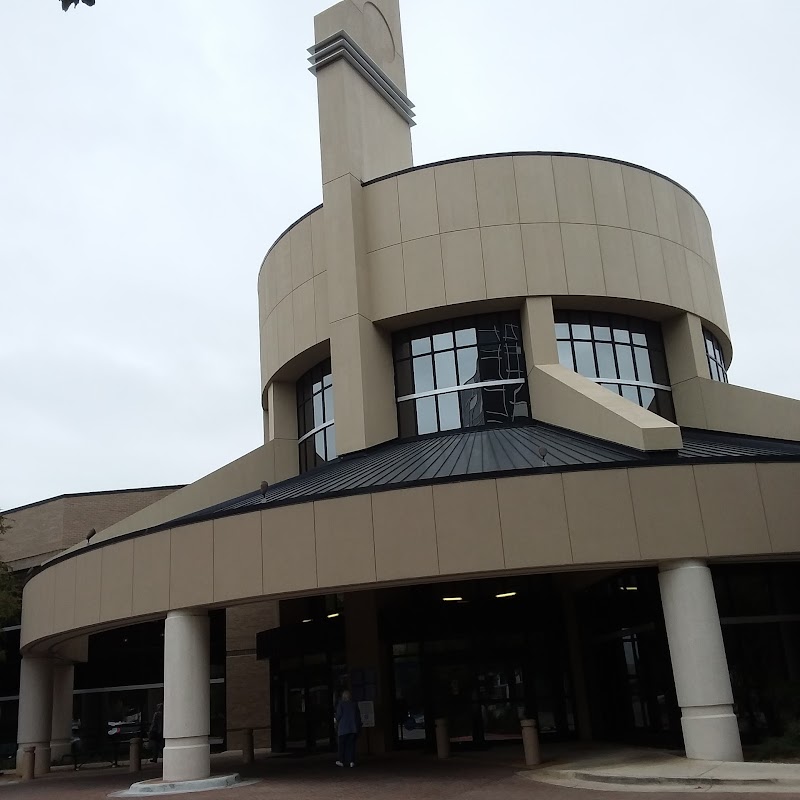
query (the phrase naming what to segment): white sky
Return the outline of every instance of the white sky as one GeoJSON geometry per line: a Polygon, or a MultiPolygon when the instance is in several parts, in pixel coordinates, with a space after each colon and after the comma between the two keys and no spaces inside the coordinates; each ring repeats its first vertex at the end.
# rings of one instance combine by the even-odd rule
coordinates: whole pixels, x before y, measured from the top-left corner
{"type": "MultiPolygon", "coordinates": [[[[0,508],[10,508],[60,493],[190,482],[262,443],[256,278],[265,250],[291,222],[321,200],[315,84],[305,59],[313,38],[313,15],[331,4],[324,0],[105,0],[62,13],[58,0],[1,0],[0,10],[0,508]]],[[[800,4],[794,0],[558,0],[402,0],[409,95],[417,107],[415,163],[508,150],[562,150],[617,157],[666,173],[697,195],[711,219],[735,352],[731,382],[800,398],[797,323],[800,286],[798,103],[800,4]]]]}

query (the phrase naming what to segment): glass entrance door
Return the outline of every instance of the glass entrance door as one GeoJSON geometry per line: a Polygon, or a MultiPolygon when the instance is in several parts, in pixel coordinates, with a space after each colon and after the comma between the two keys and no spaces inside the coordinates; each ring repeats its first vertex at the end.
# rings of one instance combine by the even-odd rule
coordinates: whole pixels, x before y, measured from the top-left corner
{"type": "Polygon", "coordinates": [[[333,691],[330,681],[330,675],[326,665],[320,665],[298,670],[285,671],[283,675],[285,698],[285,745],[287,749],[321,750],[331,749],[334,734],[333,727],[333,691]]]}

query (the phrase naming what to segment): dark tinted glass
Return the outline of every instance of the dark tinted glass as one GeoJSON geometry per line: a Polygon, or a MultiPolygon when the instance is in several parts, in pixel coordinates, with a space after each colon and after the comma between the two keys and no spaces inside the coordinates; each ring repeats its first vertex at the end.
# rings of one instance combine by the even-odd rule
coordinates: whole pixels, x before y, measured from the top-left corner
{"type": "MultiPolygon", "coordinates": [[[[307,434],[334,419],[334,399],[330,358],[303,374],[296,384],[297,405],[298,438],[302,439],[307,434]]],[[[299,443],[299,465],[301,473],[336,458],[334,424],[326,428],[299,443]]]]}
{"type": "Polygon", "coordinates": [[[555,311],[555,329],[560,363],[586,377],[597,380],[603,387],[671,420],[675,420],[670,391],[659,388],[670,386],[660,325],[652,321],[619,315],[570,311],[555,311]]]}
{"type": "Polygon", "coordinates": [[[714,335],[704,328],[703,331],[710,376],[712,380],[728,383],[728,378],[723,353],[719,342],[714,335]]]}
{"type": "Polygon", "coordinates": [[[527,377],[518,313],[501,313],[441,322],[396,334],[394,340],[396,394],[398,398],[430,392],[427,397],[416,397],[398,403],[398,419],[400,435],[407,436],[526,419],[530,416],[527,377]],[[505,382],[498,385],[465,389],[461,387],[489,382],[505,382]]]}

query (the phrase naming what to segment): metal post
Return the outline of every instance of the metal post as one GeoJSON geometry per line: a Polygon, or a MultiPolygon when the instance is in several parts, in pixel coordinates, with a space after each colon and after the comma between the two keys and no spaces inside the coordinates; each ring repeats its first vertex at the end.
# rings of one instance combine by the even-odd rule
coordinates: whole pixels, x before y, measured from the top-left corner
{"type": "Polygon", "coordinates": [[[541,763],[537,725],[536,721],[532,719],[522,719],[521,723],[525,760],[526,765],[531,766],[537,765],[541,763]]]}
{"type": "Polygon", "coordinates": [[[34,779],[35,761],[35,746],[32,745],[23,747],[23,758],[21,779],[25,781],[34,779]]]}
{"type": "Polygon", "coordinates": [[[450,743],[447,718],[437,718],[435,721],[436,734],[437,754],[439,759],[446,759],[450,757],[450,743]]]}
{"type": "Polygon", "coordinates": [[[141,771],[141,757],[142,739],[137,737],[131,739],[129,743],[129,772],[132,773],[141,771]]]}
{"type": "Polygon", "coordinates": [[[242,748],[243,764],[252,764],[254,761],[254,735],[252,729],[245,729],[242,733],[242,748]]]}

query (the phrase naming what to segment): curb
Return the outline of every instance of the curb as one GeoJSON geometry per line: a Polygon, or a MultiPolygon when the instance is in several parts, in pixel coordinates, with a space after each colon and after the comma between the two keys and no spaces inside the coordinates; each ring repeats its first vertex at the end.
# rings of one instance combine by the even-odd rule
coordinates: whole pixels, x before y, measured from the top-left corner
{"type": "Polygon", "coordinates": [[[214,776],[205,779],[195,780],[163,782],[159,780],[151,781],[142,781],[134,783],[126,790],[114,793],[112,797],[145,797],[161,795],[190,793],[229,788],[240,784],[241,780],[238,773],[226,774],[228,775],[214,776]]]}
{"type": "Polygon", "coordinates": [[[689,777],[655,776],[651,777],[622,775],[613,775],[576,771],[571,771],[563,773],[570,778],[584,781],[614,784],[650,786],[667,785],[700,786],[708,787],[717,786],[788,786],[795,785],[794,781],[786,781],[776,778],[724,778],[701,776],[695,778],[689,777]]]}

